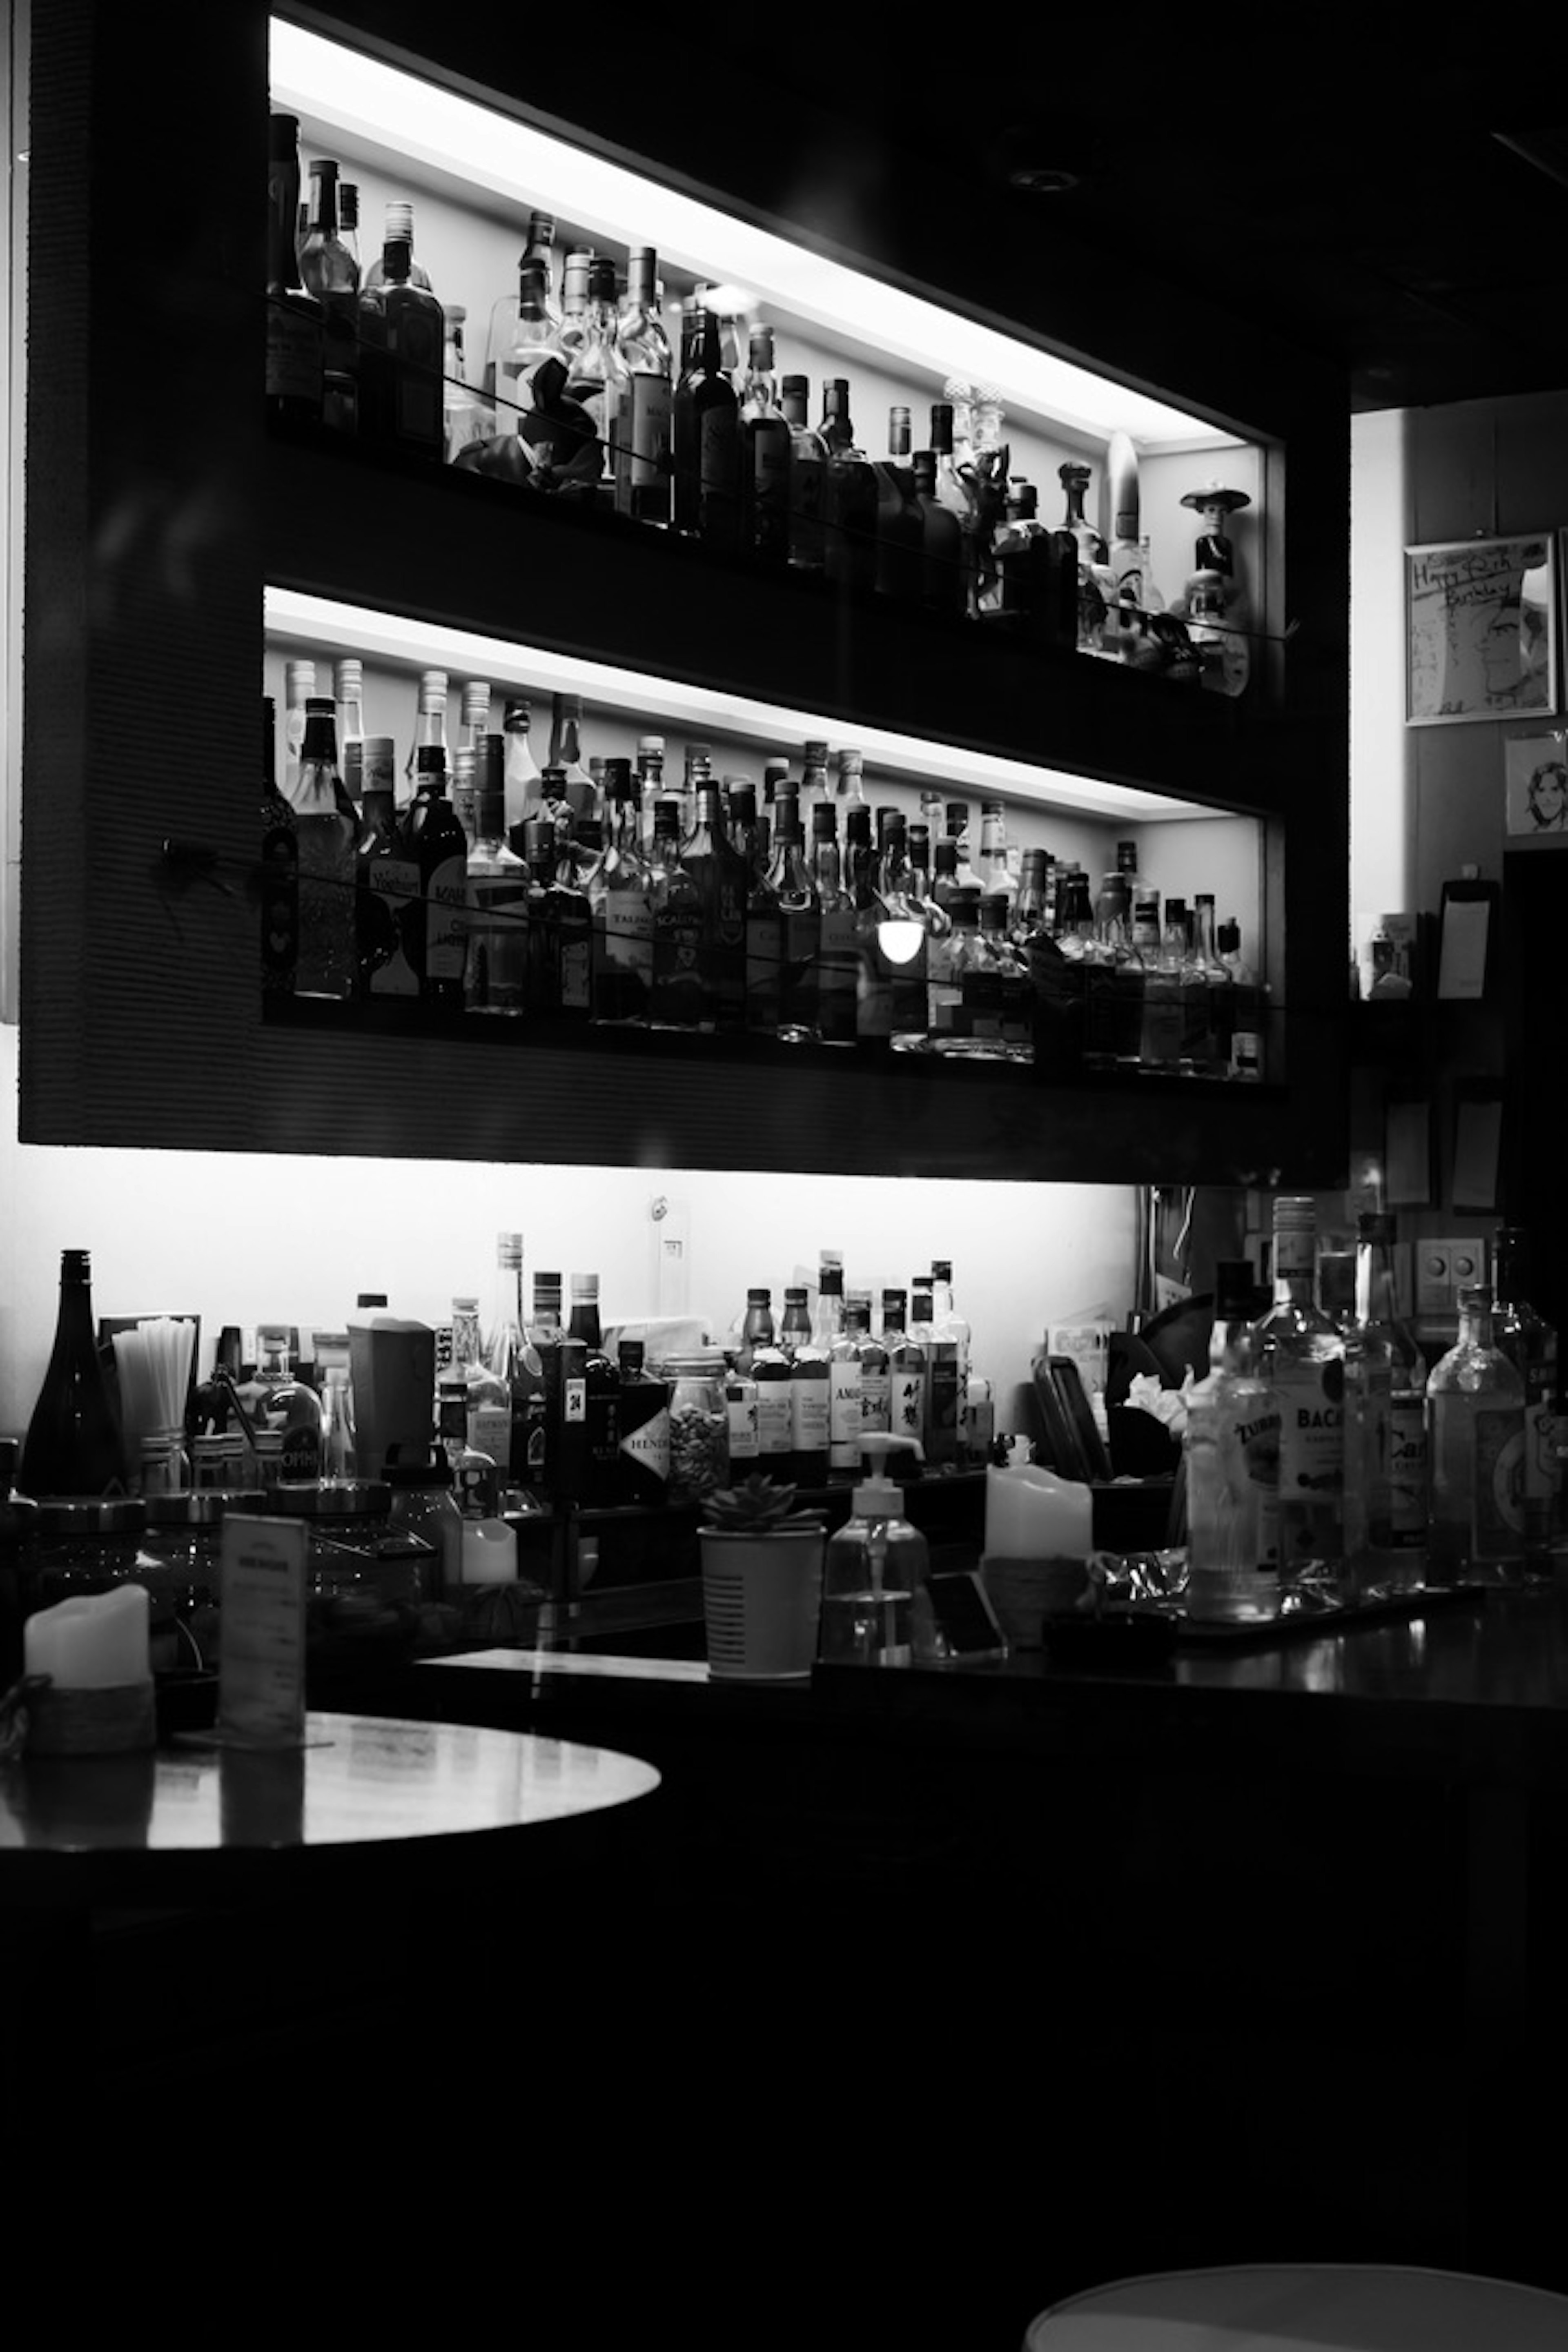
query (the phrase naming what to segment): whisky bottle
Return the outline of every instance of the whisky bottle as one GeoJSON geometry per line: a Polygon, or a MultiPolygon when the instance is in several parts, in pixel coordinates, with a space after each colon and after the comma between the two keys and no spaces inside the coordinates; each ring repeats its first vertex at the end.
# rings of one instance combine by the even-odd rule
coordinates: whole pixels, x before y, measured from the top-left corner
{"type": "Polygon", "coordinates": [[[427,272],[415,257],[414,209],[411,200],[395,199],[386,203],[384,215],[384,236],[380,254],[373,259],[363,275],[363,288],[374,289],[384,285],[385,278],[385,244],[392,241],[401,242],[408,247],[408,280],[416,289],[430,290],[430,281],[427,272]]]}
{"type": "Polygon", "coordinates": [[[874,468],[857,444],[849,407],[849,384],[846,378],[825,379],[819,437],[826,453],[823,501],[824,566],[827,579],[837,585],[869,591],[876,586],[878,557],[878,486],[874,468]]]}
{"type": "Polygon", "coordinates": [[[361,347],[360,419],[362,436],[374,445],[408,456],[440,458],[445,446],[441,364],[445,345],[445,323],[440,305],[432,293],[412,277],[410,247],[405,238],[390,236],[384,248],[382,273],[361,290],[358,313],[361,347]]]}
{"type": "Polygon", "coordinates": [[[335,663],[336,730],[341,773],[346,793],[358,809],[363,798],[364,731],[363,664],[358,658],[343,657],[335,663]]]}
{"type": "Polygon", "coordinates": [[[827,453],[821,437],[808,421],[809,381],[805,375],[786,374],[781,381],[780,405],[790,433],[790,530],[788,562],[793,568],[816,575],[824,569],[823,510],[827,453]]]}
{"type": "Polygon", "coordinates": [[[598,1302],[598,1276],[592,1274],[573,1274],[570,1278],[570,1307],[566,1338],[584,1346],[584,1467],[578,1498],[590,1508],[609,1507],[619,1500],[620,1478],[619,1443],[619,1370],[604,1348],[598,1302]]]}
{"type": "Polygon", "coordinates": [[[872,1333],[869,1298],[851,1296],[846,1300],[846,1330],[853,1339],[859,1365],[863,1434],[890,1434],[890,1385],[889,1351],[883,1339],[872,1333]]]}
{"type": "Polygon", "coordinates": [[[1030,967],[1010,939],[1011,904],[1005,893],[984,892],[979,899],[979,952],[965,982],[965,1003],[971,1013],[964,1024],[970,1035],[991,1057],[1028,1064],[1034,1057],[1035,986],[1030,967]]]}
{"type": "Polygon", "coordinates": [[[653,914],[650,871],[640,845],[640,813],[630,760],[616,756],[605,762],[605,849],[590,898],[593,923],[592,970],[593,1020],[609,1025],[645,1025],[648,1020],[653,962],[653,914]]]}
{"type": "Polygon", "coordinates": [[[916,501],[921,516],[921,601],[928,608],[958,616],[965,611],[963,536],[960,520],[937,496],[937,453],[930,450],[914,453],[912,469],[916,501]]]}
{"type": "Polygon", "coordinates": [[[468,950],[464,978],[466,1007],[471,1012],[518,1017],[526,1010],[528,878],[527,865],[511,851],[504,837],[503,736],[487,732],[472,753],[475,771],[473,800],[475,835],[466,868],[468,950]]]}
{"type": "Polygon", "coordinates": [[[952,1465],[958,1458],[965,1380],[957,1337],[950,1328],[939,1328],[935,1307],[935,1274],[910,1278],[910,1337],[926,1350],[926,1375],[921,1436],[927,1465],[952,1465]]]}
{"type": "Polygon", "coordinates": [[[295,990],[298,947],[298,844],[293,806],[279,789],[276,778],[276,720],[273,698],[263,697],[262,786],[260,806],[260,974],[263,997],[290,997],[295,990]]]}
{"type": "Polygon", "coordinates": [[[1314,1299],[1316,1218],[1310,1196],[1277,1196],[1273,1214],[1273,1304],[1258,1323],[1258,1371],[1275,1392],[1280,1412],[1279,1512],[1280,1574],[1286,1591],[1305,1582],[1336,1591],[1342,1572],[1344,1453],[1343,1410],[1344,1342],[1314,1299]]]}
{"type": "Polygon", "coordinates": [[[674,396],[672,420],[675,528],[723,552],[738,551],[742,544],[744,509],[739,408],[732,384],[721,365],[718,318],[700,306],[689,314],[684,330],[681,368],[674,396]]]}
{"type": "Polygon", "coordinates": [[[757,1471],[784,1484],[790,1478],[794,1443],[791,1360],[776,1336],[757,1341],[752,1349],[749,1370],[756,1387],[758,1426],[757,1471]]]}
{"type": "Polygon", "coordinates": [[[338,775],[332,700],[312,697],[307,708],[306,730],[293,813],[297,856],[298,913],[294,992],[344,1000],[355,995],[357,983],[355,905],[357,818],[338,775]]]}
{"type": "Polygon", "coordinates": [[[720,788],[709,782],[698,790],[696,824],[680,850],[681,864],[695,882],[701,899],[703,940],[711,999],[711,1025],[720,1032],[736,1034],[746,1027],[746,921],[750,878],[743,856],[736,849],[724,823],[720,788]]]}
{"type": "Polygon", "coordinates": [[[1426,1385],[1429,1483],[1428,1581],[1445,1585],[1461,1582],[1511,1586],[1524,1580],[1526,1553],[1523,1482],[1525,1384],[1521,1375],[1494,1341],[1492,1289],[1488,1285],[1461,1287],[1457,1343],[1434,1366],[1426,1385]]]}
{"type": "Polygon", "coordinates": [[[821,1276],[816,1328],[819,1342],[827,1356],[829,1386],[828,1412],[829,1470],[858,1471],[860,1462],[860,1441],[863,1431],[862,1371],[858,1334],[850,1328],[844,1295],[843,1271],[838,1267],[824,1267],[821,1276]]]}
{"type": "Polygon", "coordinates": [[[751,552],[769,563],[787,563],[790,555],[792,430],[774,396],[773,331],[756,327],[750,334],[750,362],[742,387],[741,412],[746,509],[745,542],[751,552]]]}
{"type": "Polygon", "coordinates": [[[393,739],[372,737],[363,744],[362,818],[356,857],[356,951],[361,995],[415,996],[418,992],[418,976],[410,956],[415,932],[423,921],[418,868],[408,852],[403,827],[396,817],[393,739]]]}
{"type": "MultiPolygon", "coordinates": [[[[808,1321],[805,1332],[797,1336],[791,1357],[790,1402],[792,1443],[790,1477],[798,1487],[817,1488],[826,1486],[830,1462],[830,1349],[819,1325],[808,1321]]],[[[802,1290],[797,1300],[793,1291],[786,1291],[786,1328],[792,1303],[804,1309],[805,1295],[802,1290]]]]}
{"type": "Polygon", "coordinates": [[[536,1271],[532,1278],[532,1310],[526,1329],[527,1341],[539,1360],[543,1389],[542,1437],[531,1441],[529,1479],[531,1489],[542,1496],[554,1493],[559,1486],[558,1466],[563,1383],[563,1277],[557,1270],[536,1271]]]}
{"type": "Polygon", "coordinates": [[[1534,1575],[1550,1576],[1558,1488],[1554,1410],[1559,1349],[1557,1332],[1530,1301],[1530,1254],[1527,1235],[1519,1225],[1505,1224],[1496,1231],[1493,1257],[1494,1294],[1493,1340],[1519,1373],[1524,1387],[1524,1443],[1522,1496],[1526,1567],[1534,1575]]]}
{"type": "Polygon", "coordinates": [[[405,772],[408,786],[404,799],[411,804],[416,786],[415,782],[418,752],[424,747],[438,748],[442,754],[441,764],[444,774],[448,769],[450,750],[447,738],[447,709],[448,678],[445,670],[430,669],[419,674],[415,733],[409,748],[405,772]]]}
{"type": "Polygon", "coordinates": [[[557,803],[563,802],[573,822],[585,816],[596,817],[600,813],[595,784],[582,751],[583,698],[576,694],[558,693],[552,698],[552,719],[549,765],[544,773],[558,770],[557,803]]]}
{"type": "MultiPolygon", "coordinates": [[[[562,315],[552,300],[548,263],[541,254],[526,252],[520,262],[517,296],[505,298],[492,311],[485,391],[494,402],[497,435],[500,439],[521,433],[534,409],[534,378],[546,360],[561,360],[562,315]]],[[[559,373],[563,385],[565,372],[563,363],[559,373]]]]}
{"type": "Polygon", "coordinates": [[[656,251],[645,247],[631,253],[627,295],[620,315],[617,337],[618,356],[626,373],[626,391],[614,456],[616,507],[619,512],[657,526],[667,526],[670,517],[672,356],[659,306],[656,251]]]}
{"type": "Polygon", "coordinates": [[[301,282],[295,242],[300,179],[297,116],[273,113],[269,128],[265,388],[268,416],[282,424],[320,425],[323,410],[323,322],[321,305],[301,282]]]}
{"type": "Polygon", "coordinates": [[[417,873],[420,894],[420,920],[411,928],[409,960],[417,975],[422,1000],[459,1010],[464,1001],[468,843],[447,797],[445,755],[438,745],[424,745],[416,753],[417,793],[405,829],[409,851],[417,873]]]}

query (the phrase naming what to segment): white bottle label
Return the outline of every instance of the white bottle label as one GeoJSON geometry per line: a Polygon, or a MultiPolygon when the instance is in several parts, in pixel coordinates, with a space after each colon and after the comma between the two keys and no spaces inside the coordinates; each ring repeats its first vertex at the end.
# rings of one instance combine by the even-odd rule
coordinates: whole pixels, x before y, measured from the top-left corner
{"type": "Polygon", "coordinates": [[[863,1402],[861,1368],[858,1359],[833,1362],[830,1377],[829,1412],[829,1461],[833,1467],[857,1469],[860,1460],[860,1440],[863,1429],[863,1402]]]}
{"type": "Polygon", "coordinates": [[[793,1444],[792,1395],[793,1382],[771,1381],[758,1383],[758,1411],[759,1451],[763,1456],[789,1454],[793,1444]]]}
{"type": "Polygon", "coordinates": [[[793,1450],[801,1453],[826,1452],[829,1444],[829,1380],[826,1377],[796,1377],[790,1383],[792,1438],[793,1450]]]}
{"type": "Polygon", "coordinates": [[[1343,1489],[1343,1406],[1329,1394],[1324,1375],[1340,1370],[1339,1363],[1277,1359],[1268,1374],[1280,1406],[1279,1494],[1282,1507],[1296,1503],[1337,1504],[1343,1489]]]}
{"type": "Polygon", "coordinates": [[[509,1407],[492,1403],[470,1408],[467,1416],[467,1437],[469,1450],[488,1455],[496,1464],[505,1465],[510,1459],[510,1414],[509,1407]]]}
{"type": "Polygon", "coordinates": [[[925,1376],[923,1371],[905,1372],[894,1370],[889,1375],[889,1426],[892,1433],[923,1441],[925,1376]]]}
{"type": "Polygon", "coordinates": [[[671,1451],[670,1416],[668,1408],[663,1408],[635,1430],[621,1434],[619,1449],[663,1481],[668,1482],[670,1475],[671,1451]]]}

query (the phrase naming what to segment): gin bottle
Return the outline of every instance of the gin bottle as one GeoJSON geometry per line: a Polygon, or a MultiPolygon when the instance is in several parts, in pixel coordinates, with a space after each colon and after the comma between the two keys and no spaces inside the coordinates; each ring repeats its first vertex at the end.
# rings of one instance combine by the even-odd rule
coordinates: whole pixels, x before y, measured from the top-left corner
{"type": "Polygon", "coordinates": [[[1198,1620],[1246,1623],[1272,1620],[1280,1610],[1279,1504],[1280,1413],[1278,1398],[1258,1369],[1251,1318],[1253,1282],[1251,1265],[1240,1259],[1217,1265],[1209,1373],[1190,1391],[1184,1449],[1188,1522],[1187,1614],[1198,1620]]]}
{"type": "Polygon", "coordinates": [[[1525,1384],[1520,1373],[1494,1341],[1492,1288],[1480,1285],[1464,1286],[1459,1293],[1459,1328],[1456,1343],[1434,1368],[1426,1385],[1427,1441],[1430,1465],[1428,1577],[1433,1583],[1515,1584],[1523,1580],[1525,1555],[1523,1486],[1525,1384]]]}
{"type": "Polygon", "coordinates": [[[1336,1586],[1342,1563],[1344,1342],[1314,1299],[1315,1210],[1310,1197],[1281,1195],[1274,1203],[1274,1303],[1258,1325],[1258,1370],[1278,1398],[1279,1415],[1279,1569],[1287,1588],[1300,1583],[1336,1586]]]}

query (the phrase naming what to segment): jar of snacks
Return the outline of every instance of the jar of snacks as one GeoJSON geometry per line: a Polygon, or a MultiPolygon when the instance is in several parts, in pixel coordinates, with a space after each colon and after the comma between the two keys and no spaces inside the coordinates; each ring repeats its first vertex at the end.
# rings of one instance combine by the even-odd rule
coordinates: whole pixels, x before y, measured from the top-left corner
{"type": "Polygon", "coordinates": [[[659,1365],[659,1376],[669,1384],[670,1470],[668,1497],[671,1504],[696,1504],[730,1482],[728,1408],[724,1388],[724,1357],[717,1347],[667,1359],[659,1365]]]}

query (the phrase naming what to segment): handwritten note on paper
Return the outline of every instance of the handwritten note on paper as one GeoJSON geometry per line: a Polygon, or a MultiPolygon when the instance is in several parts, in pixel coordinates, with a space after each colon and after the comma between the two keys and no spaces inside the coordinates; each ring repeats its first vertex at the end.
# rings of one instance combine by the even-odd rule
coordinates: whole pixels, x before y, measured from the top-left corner
{"type": "Polygon", "coordinates": [[[221,1736],[254,1745],[291,1745],[302,1741],[305,1725],[305,1610],[309,1531],[304,1522],[232,1514],[224,1520],[221,1570],[222,1649],[220,1660],[218,1728],[221,1736]]]}
{"type": "Polygon", "coordinates": [[[1407,549],[1408,718],[1411,721],[1519,717],[1552,712],[1557,705],[1553,551],[1549,536],[1539,534],[1407,549]]]}

